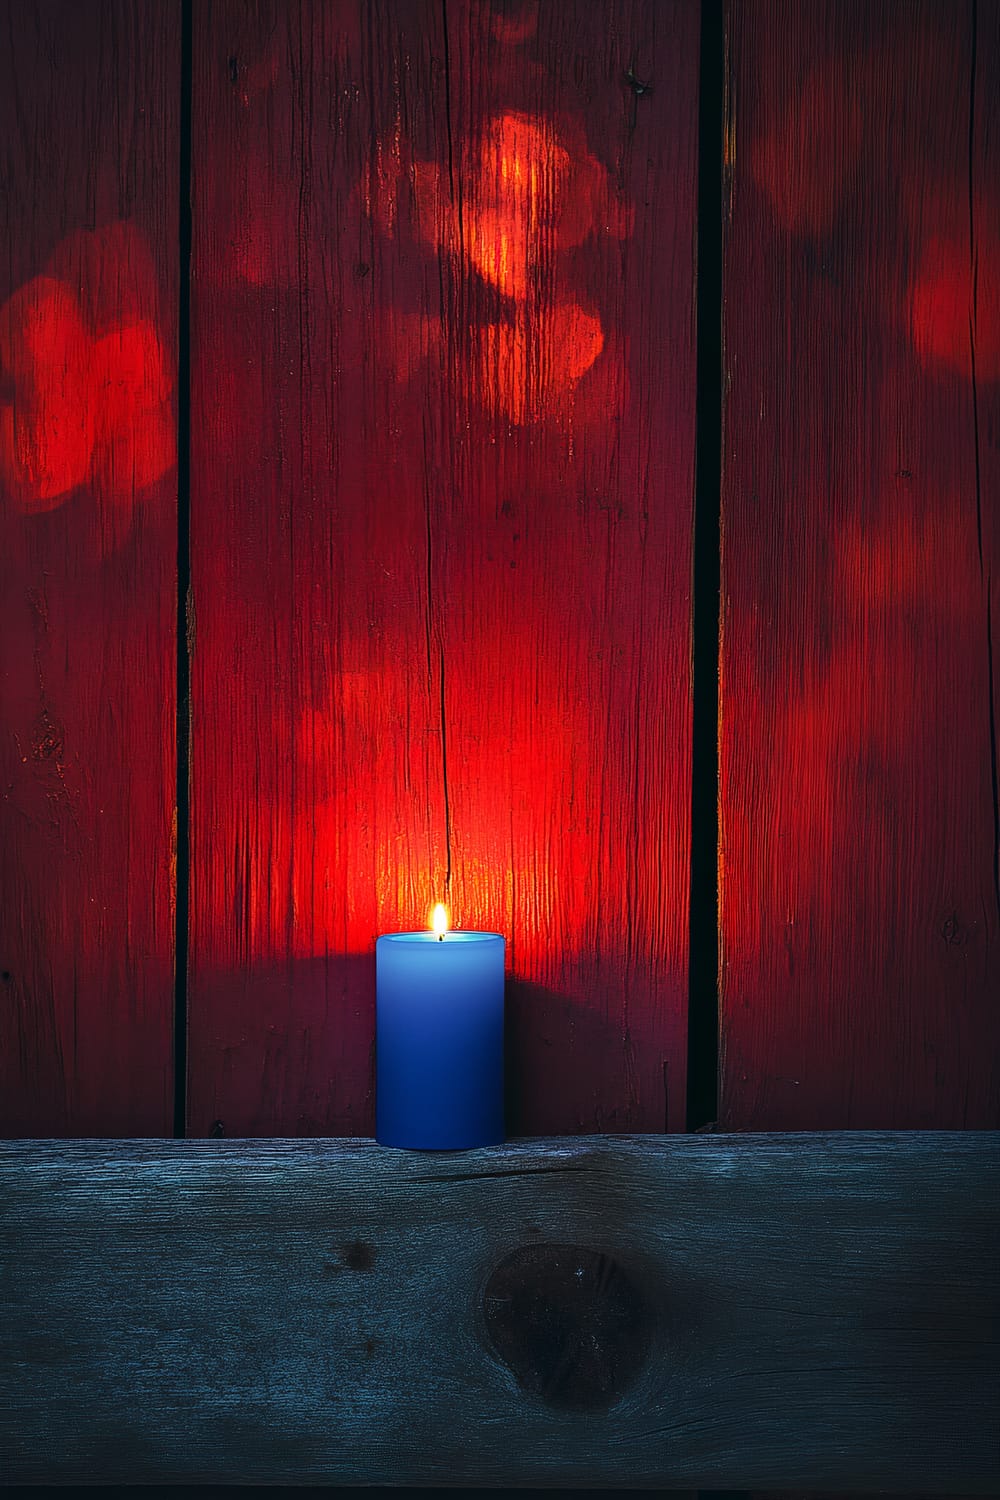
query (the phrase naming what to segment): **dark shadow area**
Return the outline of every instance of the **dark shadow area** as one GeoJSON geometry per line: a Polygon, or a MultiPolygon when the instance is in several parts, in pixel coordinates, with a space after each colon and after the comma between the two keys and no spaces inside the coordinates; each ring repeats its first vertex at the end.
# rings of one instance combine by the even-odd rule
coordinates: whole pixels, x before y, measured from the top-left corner
{"type": "Polygon", "coordinates": [[[654,1034],[656,980],[652,975],[647,978],[649,992],[636,1001],[625,1029],[617,1013],[620,1002],[616,995],[605,1013],[596,1008],[610,987],[610,976],[619,958],[606,963],[609,979],[602,985],[602,971],[579,960],[579,982],[572,992],[559,992],[512,976],[507,980],[505,1003],[505,1104],[508,1136],[616,1132],[659,1132],[683,1127],[682,1100],[670,1101],[665,1083],[665,1036],[654,1034]]]}
{"type": "MultiPolygon", "coordinates": [[[[151,1494],[158,1500],[179,1500],[183,1497],[199,1497],[203,1500],[234,1500],[263,1491],[276,1500],[291,1500],[306,1493],[312,1496],[328,1496],[332,1500],[375,1500],[381,1496],[443,1492],[459,1500],[512,1500],[553,1494],[553,1489],[520,1488],[516,1489],[486,1488],[480,1489],[452,1488],[436,1483],[428,1486],[375,1487],[343,1487],[312,1485],[290,1486],[257,1485],[251,1486],[204,1485],[106,1486],[71,1485],[65,1486],[18,1486],[5,1489],[4,1493],[14,1500],[25,1500],[64,1493],[67,1488],[95,1489],[121,1500],[150,1500],[151,1494]]],[[[581,1488],[577,1486],[554,1491],[563,1496],[586,1495],[589,1500],[599,1500],[603,1497],[627,1497],[643,1492],[639,1490],[581,1488]]],[[[726,1500],[745,1500],[741,1496],[728,1496],[726,1500]]],[[[721,1500],[713,1495],[706,1495],[703,1500],[721,1500]]],[[[658,1487],[658,1493],[675,1494],[658,1487]]]]}
{"type": "Polygon", "coordinates": [[[197,997],[188,1038],[189,1072],[186,1133],[189,1138],[263,1136],[373,1136],[375,1124],[375,951],[365,954],[344,954],[295,959],[253,959],[241,968],[194,968],[191,982],[197,997]],[[199,1025],[201,1017],[211,1017],[211,1026],[199,1025]]]}

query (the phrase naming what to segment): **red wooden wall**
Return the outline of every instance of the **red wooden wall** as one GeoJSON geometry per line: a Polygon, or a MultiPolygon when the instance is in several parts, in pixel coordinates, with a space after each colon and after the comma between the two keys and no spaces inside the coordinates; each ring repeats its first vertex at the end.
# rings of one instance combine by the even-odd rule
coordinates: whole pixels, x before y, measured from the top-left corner
{"type": "MultiPolygon", "coordinates": [[[[457,923],[501,928],[510,938],[510,1133],[683,1129],[687,1006],[699,6],[655,0],[555,3],[220,3],[192,6],[191,77],[182,81],[179,2],[3,0],[0,87],[3,255],[0,259],[0,1126],[6,1134],[162,1134],[171,1131],[175,888],[189,889],[186,1091],[189,1133],[366,1133],[372,1129],[373,940],[448,899],[457,923]],[[174,869],[177,522],[176,414],[190,410],[191,685],[190,864],[174,869]],[[181,97],[191,108],[190,394],[177,391],[181,97]]],[[[721,713],[721,1123],[728,1128],[982,1126],[997,1123],[993,1031],[999,928],[994,626],[999,359],[996,0],[905,4],[742,2],[727,12],[721,713]]]]}
{"type": "Polygon", "coordinates": [[[689,639],[694,411],[694,275],[698,14],[682,2],[491,6],[483,0],[338,6],[231,1],[195,10],[192,334],[193,852],[189,1123],[192,1133],[372,1133],[375,934],[425,925],[434,901],[447,900],[456,924],[508,935],[511,1133],[682,1128],[684,1115],[689,752],[689,639]],[[624,80],[630,65],[658,77],[654,93],[638,98],[624,80]]]}
{"type": "Polygon", "coordinates": [[[0,709],[0,1125],[4,1135],[158,1135],[172,1133],[173,929],[172,811],[174,807],[177,513],[175,413],[178,298],[179,3],[136,4],[133,0],[4,0],[0,10],[0,709]]]}
{"type": "Polygon", "coordinates": [[[727,152],[721,744],[721,1122],[724,1129],[993,1127],[1000,1099],[994,1020],[1000,988],[1000,891],[996,724],[1000,460],[1000,107],[1000,5],[974,0],[905,4],[754,2],[729,7],[727,152]]]}

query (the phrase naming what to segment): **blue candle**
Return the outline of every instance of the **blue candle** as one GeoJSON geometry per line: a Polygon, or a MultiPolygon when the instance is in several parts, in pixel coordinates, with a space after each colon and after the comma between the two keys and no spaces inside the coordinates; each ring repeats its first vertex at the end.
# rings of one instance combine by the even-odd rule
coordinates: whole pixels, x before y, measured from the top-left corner
{"type": "Polygon", "coordinates": [[[383,1145],[416,1149],[458,1149],[502,1143],[504,1136],[503,1079],[505,940],[500,934],[462,930],[445,931],[446,915],[442,906],[435,909],[435,930],[379,935],[376,946],[376,1138],[383,1145]]]}

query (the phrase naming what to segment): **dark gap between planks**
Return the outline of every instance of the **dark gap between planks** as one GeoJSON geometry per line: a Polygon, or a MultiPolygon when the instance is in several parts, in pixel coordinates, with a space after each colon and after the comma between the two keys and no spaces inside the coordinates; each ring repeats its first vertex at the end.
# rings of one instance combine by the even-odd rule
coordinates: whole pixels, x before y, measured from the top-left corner
{"type": "Polygon", "coordinates": [[[699,91],[696,307],[697,324],[694,536],[692,590],[692,763],[687,1106],[687,1129],[697,1130],[718,1120],[718,940],[718,827],[719,749],[718,745],[722,424],[722,202],[723,180],[724,45],[723,0],[702,0],[699,91]]]}

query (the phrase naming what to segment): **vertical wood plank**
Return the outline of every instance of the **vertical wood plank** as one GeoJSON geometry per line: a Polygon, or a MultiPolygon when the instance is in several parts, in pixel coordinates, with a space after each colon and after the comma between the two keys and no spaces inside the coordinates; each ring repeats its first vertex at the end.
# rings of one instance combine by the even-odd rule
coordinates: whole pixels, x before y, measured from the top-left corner
{"type": "Polygon", "coordinates": [[[374,936],[424,924],[434,900],[448,900],[456,925],[502,930],[509,938],[510,1132],[681,1128],[683,1124],[689,783],[689,637],[694,391],[693,286],[698,10],[682,3],[493,7],[478,0],[368,6],[261,3],[204,6],[195,11],[192,560],[194,590],[190,1127],[193,1133],[367,1133],[373,1128],[374,936]]]}
{"type": "Polygon", "coordinates": [[[0,1132],[15,1135],[139,1135],[171,1132],[173,948],[171,829],[175,775],[176,462],[175,395],[178,254],[179,4],[144,0],[5,0],[0,6],[0,510],[0,872],[0,1132]]]}
{"type": "Polygon", "coordinates": [[[728,203],[726,273],[721,746],[721,1125],[723,1129],[988,1127],[998,1118],[991,1014],[998,987],[995,768],[990,603],[995,544],[996,446],[982,435],[997,428],[996,207],[989,168],[999,7],[968,5],[754,4],[729,7],[728,203]],[[974,383],[970,321],[979,361],[974,383]],[[978,300],[971,274],[979,256],[978,300]]]}
{"type": "Polygon", "coordinates": [[[996,84],[1000,53],[1000,6],[935,0],[904,6],[840,0],[805,7],[782,0],[759,0],[729,7],[730,97],[726,271],[722,710],[722,1128],[983,1128],[997,1123],[999,1093],[993,1027],[1000,976],[996,718],[997,436],[1000,431],[1000,121],[996,84]]]}

